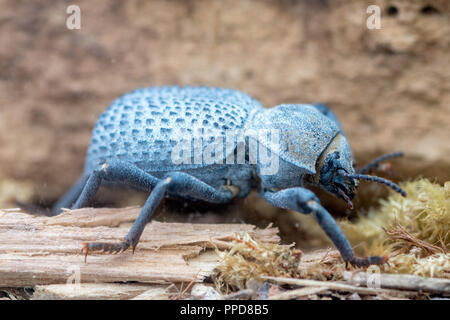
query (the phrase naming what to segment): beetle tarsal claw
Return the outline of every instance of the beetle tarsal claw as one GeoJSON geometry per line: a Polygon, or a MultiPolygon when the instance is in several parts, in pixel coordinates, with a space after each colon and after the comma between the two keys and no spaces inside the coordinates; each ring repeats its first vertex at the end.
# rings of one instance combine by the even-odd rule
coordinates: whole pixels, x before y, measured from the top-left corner
{"type": "MultiPolygon", "coordinates": [[[[96,252],[110,254],[116,254],[121,253],[127,250],[130,246],[126,241],[124,241],[120,243],[82,243],[82,250],[81,250],[85,255],[85,262],[86,262],[88,254],[92,252],[96,252]]],[[[133,254],[134,252],[135,246],[134,248],[133,246],[133,254]]]]}
{"type": "Polygon", "coordinates": [[[349,265],[352,265],[356,267],[368,267],[371,265],[380,265],[382,266],[386,264],[389,265],[388,260],[389,258],[385,256],[371,256],[367,257],[361,258],[354,257],[351,259],[347,261],[345,261],[345,268],[347,269],[349,265]]]}

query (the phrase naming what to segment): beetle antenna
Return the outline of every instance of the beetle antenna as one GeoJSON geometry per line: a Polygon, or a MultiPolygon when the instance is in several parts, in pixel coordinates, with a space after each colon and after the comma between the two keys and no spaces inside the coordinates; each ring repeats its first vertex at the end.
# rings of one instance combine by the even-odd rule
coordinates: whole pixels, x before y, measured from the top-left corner
{"type": "Polygon", "coordinates": [[[394,152],[396,153],[386,154],[375,159],[362,168],[357,170],[356,172],[359,174],[361,174],[365,173],[369,171],[373,168],[377,166],[379,163],[389,159],[399,157],[401,157],[405,154],[402,152],[394,152]]]}
{"type": "Polygon", "coordinates": [[[371,181],[371,182],[375,182],[386,185],[395,191],[399,193],[404,197],[406,197],[406,192],[399,186],[393,182],[389,180],[376,176],[360,174],[356,173],[357,174],[348,174],[342,171],[339,173],[343,176],[353,179],[371,181]]]}

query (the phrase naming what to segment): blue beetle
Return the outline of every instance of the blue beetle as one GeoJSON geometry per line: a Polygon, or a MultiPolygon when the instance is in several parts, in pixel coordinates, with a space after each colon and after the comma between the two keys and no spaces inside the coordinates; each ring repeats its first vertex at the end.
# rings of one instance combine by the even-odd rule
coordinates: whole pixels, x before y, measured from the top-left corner
{"type": "Polygon", "coordinates": [[[406,193],[397,185],[383,178],[364,174],[384,160],[401,154],[397,153],[384,156],[374,161],[360,171],[354,169],[352,152],[347,139],[335,115],[324,104],[284,104],[271,108],[263,108],[259,102],[242,92],[230,89],[203,87],[182,87],[173,86],[137,89],[115,100],[99,118],[94,127],[83,174],[78,181],[53,207],[54,214],[58,214],[62,208],[79,208],[88,206],[101,185],[124,187],[151,192],[139,215],[123,242],[115,244],[107,243],[85,243],[83,249],[86,255],[91,251],[122,252],[131,247],[133,252],[146,225],[163,197],[178,197],[201,200],[213,203],[226,203],[236,197],[246,197],[253,188],[271,205],[313,215],[316,220],[340,252],[344,261],[357,266],[386,263],[386,258],[375,256],[363,258],[355,257],[350,244],[330,214],[321,205],[316,195],[304,186],[310,184],[317,185],[334,195],[345,200],[352,207],[351,201],[360,179],[383,183],[406,197],[406,193]],[[266,170],[269,164],[258,160],[261,154],[271,155],[276,164],[275,171],[266,170]],[[226,147],[217,143],[217,137],[233,137],[226,147]],[[180,155],[180,146],[185,148],[183,161],[173,155],[180,155]],[[217,161],[205,161],[205,153],[211,156],[217,161]],[[252,150],[258,150],[258,154],[252,154],[252,150]],[[268,135],[258,134],[269,131],[268,135]],[[195,139],[203,135],[199,142],[195,139]],[[241,162],[236,160],[240,154],[241,162]]]}

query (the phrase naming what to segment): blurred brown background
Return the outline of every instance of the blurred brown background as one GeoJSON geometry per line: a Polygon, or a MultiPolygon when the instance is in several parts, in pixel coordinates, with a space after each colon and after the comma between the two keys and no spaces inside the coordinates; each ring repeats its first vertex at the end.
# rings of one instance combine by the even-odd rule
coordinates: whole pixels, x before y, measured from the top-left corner
{"type": "MultiPolygon", "coordinates": [[[[91,130],[99,114],[118,96],[137,87],[172,84],[221,86],[239,89],[252,95],[268,107],[287,102],[325,102],[337,113],[352,144],[358,164],[363,164],[379,154],[402,150],[407,158],[393,161],[393,180],[423,176],[442,182],[450,179],[450,6],[448,1],[397,1],[393,0],[365,1],[310,0],[288,1],[210,0],[88,1],[31,1],[1,0],[0,5],[0,207],[15,206],[14,200],[49,205],[65,192],[81,173],[91,130]],[[81,7],[81,30],[67,30],[66,25],[66,8],[71,3],[81,7]],[[370,30],[366,28],[367,8],[371,3],[381,7],[381,30],[370,30]]],[[[362,183],[361,197],[371,203],[386,193],[385,189],[372,184],[362,183]]],[[[110,192],[103,201],[119,205],[128,205],[132,200],[122,201],[110,192]]]]}

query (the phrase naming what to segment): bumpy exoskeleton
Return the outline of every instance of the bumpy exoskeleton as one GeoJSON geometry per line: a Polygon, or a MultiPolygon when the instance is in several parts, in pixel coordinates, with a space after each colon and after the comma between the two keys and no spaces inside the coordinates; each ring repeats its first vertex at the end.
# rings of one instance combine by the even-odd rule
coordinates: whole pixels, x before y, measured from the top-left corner
{"type": "Polygon", "coordinates": [[[257,189],[260,195],[273,206],[313,215],[321,227],[339,250],[345,262],[358,266],[384,263],[387,259],[379,257],[356,258],[348,241],[330,214],[320,205],[320,201],[313,192],[304,187],[309,184],[318,185],[330,193],[345,200],[352,207],[351,200],[360,179],[383,183],[405,196],[405,192],[393,182],[377,177],[362,174],[377,166],[380,161],[402,154],[391,154],[374,161],[359,172],[354,169],[352,151],[336,117],[327,107],[321,104],[286,104],[264,109],[258,101],[239,91],[228,89],[204,87],[152,87],[133,91],[115,100],[99,118],[93,130],[91,142],[88,150],[84,173],[75,185],[53,208],[55,215],[65,208],[75,209],[88,206],[101,185],[128,187],[151,192],[134,224],[122,243],[115,244],[101,243],[84,243],[84,253],[101,250],[113,253],[124,251],[130,247],[134,250],[145,227],[163,197],[175,196],[179,198],[202,200],[213,203],[226,203],[236,197],[246,197],[252,189],[257,189]]]}

